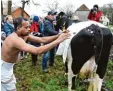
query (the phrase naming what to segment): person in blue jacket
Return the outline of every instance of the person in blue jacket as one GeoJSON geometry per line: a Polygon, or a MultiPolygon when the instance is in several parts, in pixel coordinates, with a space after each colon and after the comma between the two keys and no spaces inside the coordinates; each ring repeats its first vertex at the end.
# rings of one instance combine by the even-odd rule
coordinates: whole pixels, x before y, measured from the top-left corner
{"type": "MultiPolygon", "coordinates": [[[[52,36],[58,34],[57,30],[56,32],[55,30],[53,22],[55,18],[56,12],[51,11],[49,12],[48,13],[47,17],[45,17],[44,24],[44,31],[43,32],[44,36],[52,36]]],[[[49,52],[45,52],[42,59],[42,68],[43,72],[48,72],[47,65],[47,61],[49,57],[49,66],[53,66],[54,64],[54,58],[55,52],[55,48],[51,49],[49,52]]]]}
{"type": "Polygon", "coordinates": [[[8,36],[13,32],[14,32],[13,17],[11,15],[7,15],[9,16],[6,16],[6,23],[4,25],[4,31],[6,34],[6,36],[8,36]]]}

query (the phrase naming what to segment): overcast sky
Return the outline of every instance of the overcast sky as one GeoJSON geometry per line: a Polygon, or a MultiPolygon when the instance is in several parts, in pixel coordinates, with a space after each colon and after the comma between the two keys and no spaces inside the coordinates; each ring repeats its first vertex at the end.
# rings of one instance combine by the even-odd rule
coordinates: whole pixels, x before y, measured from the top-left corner
{"type": "MultiPolygon", "coordinates": [[[[75,6],[75,10],[83,4],[85,4],[90,10],[92,8],[94,4],[98,4],[100,6],[98,7],[105,5],[103,4],[107,4],[113,2],[113,0],[57,0],[59,3],[60,7],[63,7],[64,5],[71,4],[75,6]]],[[[31,15],[38,15],[42,16],[47,14],[43,13],[43,9],[44,11],[46,7],[47,0],[32,0],[36,3],[37,3],[41,4],[38,6],[34,6],[32,2],[29,3],[31,4],[27,6],[26,4],[25,10],[28,12],[26,13],[29,13],[31,15]]],[[[13,2],[13,6],[21,6],[21,0],[12,0],[13,2]]],[[[53,2],[55,0],[48,0],[49,2],[53,2]]],[[[8,0],[3,0],[3,2],[7,1],[8,0]]]]}

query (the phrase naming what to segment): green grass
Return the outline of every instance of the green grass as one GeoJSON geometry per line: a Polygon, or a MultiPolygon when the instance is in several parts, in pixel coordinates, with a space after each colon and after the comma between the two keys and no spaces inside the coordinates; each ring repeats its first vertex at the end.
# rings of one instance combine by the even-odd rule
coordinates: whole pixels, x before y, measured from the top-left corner
{"type": "Polygon", "coordinates": [[[108,64],[107,71],[106,72],[106,76],[104,78],[106,82],[106,87],[112,91],[113,91],[113,61],[110,60],[108,64]]]}
{"type": "MultiPolygon", "coordinates": [[[[55,60],[55,65],[52,67],[48,67],[49,71],[49,73],[44,73],[42,72],[41,63],[41,55],[38,62],[38,65],[34,67],[31,64],[31,58],[29,55],[29,58],[25,59],[21,62],[19,62],[19,63],[15,65],[14,72],[17,79],[17,91],[67,91],[67,87],[68,86],[64,85],[65,81],[67,78],[68,77],[64,77],[64,65],[62,60],[61,57],[56,57],[55,60]]],[[[111,61],[109,61],[108,68],[105,76],[104,79],[106,82],[106,87],[110,90],[108,91],[113,91],[113,62],[111,61]]],[[[75,85],[76,83],[76,90],[74,91],[87,91],[87,89],[88,85],[84,84],[80,84],[80,81],[82,80],[77,79],[75,85]]]]}
{"type": "Polygon", "coordinates": [[[108,25],[109,28],[113,27],[113,25],[108,25]]]}
{"type": "Polygon", "coordinates": [[[113,32],[113,25],[108,25],[107,27],[113,32]]]}

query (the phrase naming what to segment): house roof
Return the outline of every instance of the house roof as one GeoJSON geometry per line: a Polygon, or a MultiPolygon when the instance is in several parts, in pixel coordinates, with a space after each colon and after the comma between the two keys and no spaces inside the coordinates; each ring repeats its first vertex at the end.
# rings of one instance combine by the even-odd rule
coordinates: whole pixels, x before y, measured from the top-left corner
{"type": "MultiPolygon", "coordinates": [[[[20,7],[12,7],[12,11],[11,9],[12,13],[15,11],[20,8],[21,9],[23,8],[20,7]]],[[[7,10],[7,8],[3,8],[3,14],[6,15],[7,15],[8,8],[7,10]]],[[[28,16],[30,16],[25,10],[24,11],[28,16]]]]}
{"type": "Polygon", "coordinates": [[[84,4],[83,4],[76,10],[79,11],[89,11],[89,8],[84,4]]]}
{"type": "MultiPolygon", "coordinates": [[[[20,8],[21,9],[23,8],[20,7],[13,7],[12,9],[12,13],[16,11],[16,10],[20,8]]],[[[24,11],[30,18],[30,15],[24,10],[24,11]]]]}

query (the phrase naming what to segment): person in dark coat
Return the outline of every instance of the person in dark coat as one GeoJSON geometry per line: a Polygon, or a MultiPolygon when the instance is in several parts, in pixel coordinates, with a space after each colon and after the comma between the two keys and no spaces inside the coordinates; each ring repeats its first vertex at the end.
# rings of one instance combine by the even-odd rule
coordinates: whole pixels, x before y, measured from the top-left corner
{"type": "MultiPolygon", "coordinates": [[[[39,17],[38,16],[34,16],[33,18],[33,22],[31,23],[30,30],[31,34],[35,36],[40,36],[39,23],[39,17]]],[[[38,59],[38,55],[32,54],[31,53],[32,60],[32,64],[34,67],[37,63],[38,59]]],[[[32,45],[39,47],[41,45],[38,43],[31,42],[32,45]]]]}
{"type": "MultiPolygon", "coordinates": [[[[54,25],[53,22],[55,18],[54,18],[56,14],[56,12],[51,11],[49,12],[48,13],[48,14],[44,21],[44,36],[51,36],[59,34],[58,33],[58,31],[55,31],[54,25]]],[[[42,60],[42,68],[43,72],[48,72],[47,65],[47,61],[49,58],[49,66],[53,66],[54,64],[55,48],[53,48],[49,51],[44,53],[42,60]]]]}

